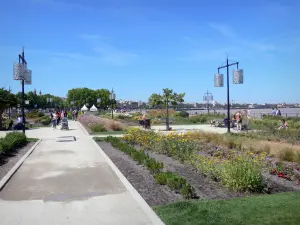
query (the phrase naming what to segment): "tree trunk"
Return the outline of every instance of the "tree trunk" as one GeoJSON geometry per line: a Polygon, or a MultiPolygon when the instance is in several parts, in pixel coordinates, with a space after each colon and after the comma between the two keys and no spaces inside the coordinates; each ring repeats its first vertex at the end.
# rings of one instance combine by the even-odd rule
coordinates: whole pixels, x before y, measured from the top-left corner
{"type": "Polygon", "coordinates": [[[166,130],[169,131],[169,121],[168,108],[168,102],[167,100],[166,109],[166,130]]]}

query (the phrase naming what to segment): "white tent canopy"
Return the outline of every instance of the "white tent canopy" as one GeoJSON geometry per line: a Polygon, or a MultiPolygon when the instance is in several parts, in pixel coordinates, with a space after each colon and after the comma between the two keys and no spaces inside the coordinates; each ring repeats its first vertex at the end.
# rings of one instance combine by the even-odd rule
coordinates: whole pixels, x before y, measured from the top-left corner
{"type": "Polygon", "coordinates": [[[90,111],[93,111],[94,112],[98,110],[95,106],[94,104],[90,109],[90,111]]]}
{"type": "Polygon", "coordinates": [[[81,111],[88,111],[88,109],[85,104],[81,109],[81,111]]]}

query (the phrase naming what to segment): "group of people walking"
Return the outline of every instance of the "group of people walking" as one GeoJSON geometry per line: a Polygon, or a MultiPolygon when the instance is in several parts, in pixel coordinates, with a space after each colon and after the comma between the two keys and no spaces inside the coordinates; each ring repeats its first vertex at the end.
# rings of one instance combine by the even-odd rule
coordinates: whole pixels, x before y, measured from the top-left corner
{"type": "Polygon", "coordinates": [[[68,115],[68,111],[66,110],[61,110],[63,111],[57,110],[59,111],[50,112],[50,115],[52,123],[53,129],[56,129],[56,126],[60,124],[61,121],[65,116],[67,119],[68,115]]]}

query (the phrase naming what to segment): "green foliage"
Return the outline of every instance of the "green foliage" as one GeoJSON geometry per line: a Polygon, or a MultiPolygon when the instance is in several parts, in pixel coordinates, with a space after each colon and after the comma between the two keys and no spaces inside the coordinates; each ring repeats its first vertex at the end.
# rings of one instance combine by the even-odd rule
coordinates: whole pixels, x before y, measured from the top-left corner
{"type": "Polygon", "coordinates": [[[225,115],[223,114],[199,114],[201,115],[191,116],[190,119],[191,122],[197,124],[195,123],[199,123],[203,124],[206,123],[210,123],[211,120],[218,119],[224,119],[225,117],[225,115]]]}
{"type": "Polygon", "coordinates": [[[13,123],[14,123],[12,119],[5,119],[3,122],[4,125],[2,126],[6,129],[9,129],[7,128],[12,127],[13,123]]]}
{"type": "Polygon", "coordinates": [[[285,148],[279,152],[277,156],[278,156],[280,160],[291,162],[295,162],[300,163],[300,154],[299,152],[295,152],[293,149],[289,148],[285,148]]]}
{"type": "Polygon", "coordinates": [[[73,119],[73,115],[71,111],[68,111],[68,119],[73,119]]]}
{"type": "Polygon", "coordinates": [[[2,119],[3,121],[2,115],[5,109],[10,108],[8,107],[13,107],[17,105],[17,100],[16,96],[9,91],[3,88],[0,88],[0,128],[2,128],[2,119]]]}
{"type": "Polygon", "coordinates": [[[172,190],[176,190],[178,191],[182,189],[186,183],[186,179],[174,173],[169,172],[170,174],[167,179],[167,183],[168,187],[172,190]]]}
{"type": "Polygon", "coordinates": [[[177,117],[188,118],[189,117],[189,113],[184,111],[179,111],[181,112],[177,112],[175,116],[177,117]]]}
{"type": "Polygon", "coordinates": [[[22,147],[26,142],[26,137],[24,133],[20,132],[11,132],[7,134],[6,135],[4,138],[0,138],[0,154],[2,154],[16,149],[17,148],[22,147]]]}
{"type": "Polygon", "coordinates": [[[255,163],[252,157],[245,155],[240,156],[232,159],[225,163],[224,164],[223,169],[221,173],[221,179],[224,185],[236,191],[243,191],[260,192],[263,188],[263,182],[261,173],[262,167],[262,163],[255,163]]]}
{"type": "Polygon", "coordinates": [[[94,124],[90,126],[90,129],[94,132],[105,132],[106,130],[104,125],[102,124],[94,124]]]}
{"type": "Polygon", "coordinates": [[[155,175],[155,180],[156,180],[158,184],[162,185],[166,185],[167,183],[168,176],[168,172],[162,172],[155,175]]]}
{"type": "Polygon", "coordinates": [[[178,191],[182,191],[184,198],[192,198],[196,197],[196,195],[193,187],[187,184],[186,179],[182,177],[175,173],[169,171],[165,172],[162,171],[164,167],[163,163],[156,160],[152,158],[146,153],[142,150],[138,150],[128,144],[117,138],[109,136],[104,139],[108,142],[114,147],[124,152],[130,156],[141,165],[145,165],[148,169],[154,176],[155,180],[162,185],[166,185],[172,190],[178,191]]]}
{"type": "Polygon", "coordinates": [[[43,116],[40,121],[43,125],[50,125],[51,121],[51,118],[48,116],[43,116]]]}
{"type": "Polygon", "coordinates": [[[166,107],[170,102],[171,104],[172,105],[177,105],[180,103],[184,102],[184,99],[185,93],[182,93],[178,94],[172,91],[174,90],[166,88],[164,90],[163,88],[163,93],[162,95],[158,94],[152,94],[149,99],[149,104],[154,107],[157,106],[161,105],[164,107],[166,107]]]}
{"type": "Polygon", "coordinates": [[[185,184],[181,190],[180,194],[181,192],[181,194],[184,198],[185,199],[190,199],[197,198],[197,195],[194,187],[189,184],[185,184]]]}
{"type": "Polygon", "coordinates": [[[110,91],[106,89],[101,89],[95,90],[87,88],[76,88],[69,90],[67,96],[67,104],[70,106],[74,106],[78,108],[81,108],[84,104],[88,103],[90,107],[91,106],[94,105],[101,108],[102,109],[107,109],[110,104],[109,95],[110,95],[110,91]],[[101,98],[101,101],[100,106],[97,102],[97,98],[101,98]],[[71,103],[72,101],[76,102],[72,105],[71,103]]]}
{"type": "Polygon", "coordinates": [[[42,112],[39,112],[38,115],[38,117],[42,117],[46,115],[42,112]]]}
{"type": "Polygon", "coordinates": [[[235,198],[228,200],[212,200],[190,201],[182,201],[171,204],[154,207],[155,212],[161,217],[165,224],[172,225],[255,225],[253,224],[262,225],[294,225],[299,224],[300,218],[299,210],[300,192],[293,192],[291,193],[285,193],[268,195],[264,195],[242,198],[235,198]]]}
{"type": "Polygon", "coordinates": [[[160,162],[155,160],[155,159],[148,157],[150,156],[143,151],[136,150],[136,149],[128,144],[123,142],[119,139],[114,137],[109,136],[104,140],[112,144],[112,146],[119,149],[129,155],[136,161],[137,161],[141,164],[145,165],[150,171],[151,173],[156,174],[160,172],[163,168],[163,163],[160,162]]]}

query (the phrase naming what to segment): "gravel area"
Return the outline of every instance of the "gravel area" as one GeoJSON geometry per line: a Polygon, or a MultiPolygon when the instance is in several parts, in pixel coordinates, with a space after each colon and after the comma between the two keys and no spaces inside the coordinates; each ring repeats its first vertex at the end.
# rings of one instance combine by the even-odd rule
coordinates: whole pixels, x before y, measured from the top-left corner
{"type": "Polygon", "coordinates": [[[127,179],[140,194],[150,206],[162,205],[174,202],[182,199],[181,195],[177,194],[169,189],[166,185],[161,185],[157,184],[155,180],[148,170],[142,166],[137,164],[134,160],[124,153],[112,147],[109,143],[103,142],[97,142],[102,149],[118,168],[127,179]]]}
{"type": "Polygon", "coordinates": [[[150,156],[155,159],[164,163],[165,167],[170,171],[175,172],[186,178],[189,183],[194,186],[198,195],[199,199],[230,199],[236,197],[243,197],[247,194],[242,193],[234,192],[228,190],[223,186],[221,184],[214,181],[202,174],[195,170],[192,166],[180,163],[180,162],[172,158],[165,155],[158,154],[153,152],[147,151],[150,156]]]}
{"type": "Polygon", "coordinates": [[[0,156],[0,179],[2,179],[7,173],[10,169],[14,167],[14,166],[28,151],[35,143],[36,142],[28,142],[25,146],[19,149],[17,149],[6,154],[0,156]]]}

